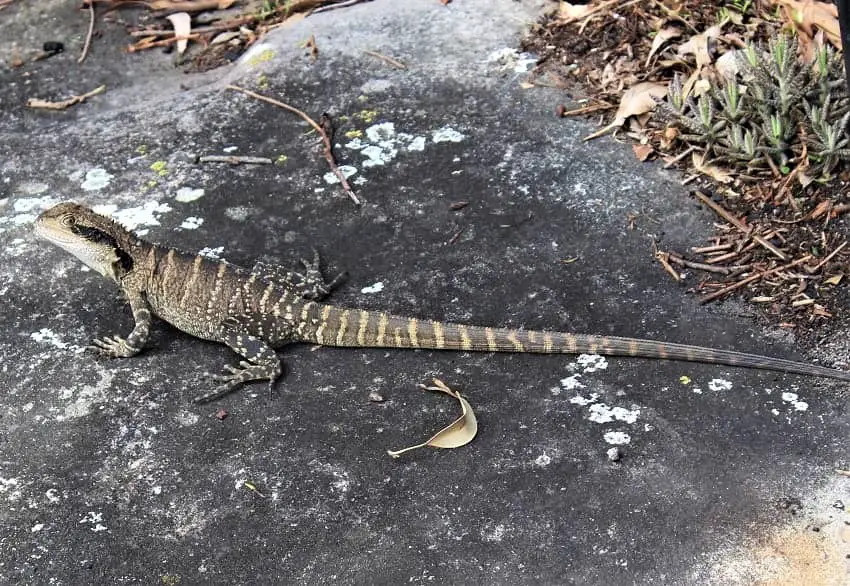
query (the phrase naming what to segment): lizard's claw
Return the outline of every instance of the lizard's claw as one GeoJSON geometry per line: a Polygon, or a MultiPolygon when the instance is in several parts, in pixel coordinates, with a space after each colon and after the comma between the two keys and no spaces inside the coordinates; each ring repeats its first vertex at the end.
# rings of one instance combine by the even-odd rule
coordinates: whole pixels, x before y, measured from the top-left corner
{"type": "Polygon", "coordinates": [[[244,383],[256,380],[269,380],[269,388],[271,389],[276,379],[280,376],[282,369],[280,365],[256,364],[245,361],[241,361],[238,366],[226,365],[222,368],[227,372],[223,374],[204,373],[204,377],[222,383],[207,393],[194,397],[191,402],[198,404],[205,403],[217,399],[231,392],[244,383]]]}
{"type": "Polygon", "coordinates": [[[301,261],[305,268],[304,274],[298,273],[292,273],[300,279],[299,286],[302,292],[302,296],[307,299],[316,300],[321,300],[328,296],[333,289],[340,283],[347,274],[345,272],[341,273],[329,282],[325,282],[320,267],[320,254],[315,248],[312,262],[302,258],[301,261]]]}
{"type": "Polygon", "coordinates": [[[91,345],[87,346],[88,350],[97,352],[103,355],[114,357],[130,357],[138,353],[137,349],[131,347],[123,337],[116,336],[99,338],[92,341],[91,345]]]}

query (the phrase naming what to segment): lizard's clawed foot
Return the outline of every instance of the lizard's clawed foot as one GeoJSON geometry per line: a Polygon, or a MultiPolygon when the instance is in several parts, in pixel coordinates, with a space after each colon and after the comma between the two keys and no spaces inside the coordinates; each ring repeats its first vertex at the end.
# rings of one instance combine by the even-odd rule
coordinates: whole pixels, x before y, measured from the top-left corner
{"type": "Polygon", "coordinates": [[[314,300],[321,300],[328,296],[332,290],[342,282],[347,275],[345,272],[340,273],[329,282],[325,282],[320,267],[320,256],[318,251],[314,249],[314,255],[312,261],[301,259],[301,263],[305,266],[305,273],[292,273],[300,279],[298,286],[304,298],[314,300]]]}
{"type": "Polygon", "coordinates": [[[91,345],[87,346],[86,350],[94,351],[100,354],[112,357],[130,357],[138,354],[139,349],[133,347],[128,344],[127,340],[119,336],[115,335],[116,336],[99,338],[92,341],[91,345]]]}
{"type": "Polygon", "coordinates": [[[248,382],[258,380],[268,380],[270,391],[276,380],[282,373],[282,368],[280,364],[255,364],[245,361],[241,361],[238,366],[224,365],[225,374],[217,374],[205,373],[203,377],[223,383],[206,393],[195,397],[191,401],[196,404],[205,403],[219,398],[235,390],[241,385],[248,382]]]}

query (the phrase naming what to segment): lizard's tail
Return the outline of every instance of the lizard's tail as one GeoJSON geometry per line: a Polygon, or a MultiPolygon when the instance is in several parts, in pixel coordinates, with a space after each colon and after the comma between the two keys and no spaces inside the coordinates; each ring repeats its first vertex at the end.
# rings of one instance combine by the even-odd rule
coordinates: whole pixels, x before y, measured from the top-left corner
{"type": "Polygon", "coordinates": [[[726,365],[832,378],[850,382],[850,372],[799,362],[732,351],[622,337],[610,337],[567,333],[474,326],[395,316],[381,312],[342,308],[328,305],[314,304],[311,313],[316,325],[312,332],[305,332],[300,336],[303,341],[329,346],[389,348],[409,348],[449,350],[559,354],[593,353],[602,355],[668,359],[726,365]]]}

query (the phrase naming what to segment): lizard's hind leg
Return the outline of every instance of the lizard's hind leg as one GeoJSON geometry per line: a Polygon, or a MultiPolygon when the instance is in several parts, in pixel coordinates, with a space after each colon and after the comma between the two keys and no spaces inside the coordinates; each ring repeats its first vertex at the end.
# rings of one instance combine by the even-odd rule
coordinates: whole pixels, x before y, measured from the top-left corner
{"type": "Polygon", "coordinates": [[[321,264],[319,252],[315,248],[312,261],[301,259],[301,263],[304,267],[304,272],[289,271],[279,266],[258,262],[254,265],[252,272],[269,281],[276,282],[293,291],[299,296],[311,300],[321,300],[327,297],[347,276],[346,272],[340,273],[330,281],[326,282],[321,271],[321,264]]]}
{"type": "Polygon", "coordinates": [[[222,326],[222,334],[221,341],[247,360],[240,361],[238,366],[224,365],[225,374],[218,375],[208,374],[209,378],[222,383],[208,393],[197,396],[193,399],[193,403],[204,403],[221,397],[233,391],[241,385],[250,381],[263,380],[269,380],[269,390],[284,371],[280,360],[273,348],[260,338],[247,333],[246,329],[236,319],[230,318],[222,326]]]}

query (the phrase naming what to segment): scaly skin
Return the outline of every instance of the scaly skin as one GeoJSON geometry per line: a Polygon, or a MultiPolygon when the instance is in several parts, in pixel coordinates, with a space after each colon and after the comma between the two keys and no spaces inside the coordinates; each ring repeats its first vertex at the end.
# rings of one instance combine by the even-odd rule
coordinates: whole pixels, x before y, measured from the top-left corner
{"type": "Polygon", "coordinates": [[[763,369],[850,381],[850,373],[820,366],[738,352],[628,338],[473,326],[390,315],[385,313],[338,307],[320,303],[340,278],[326,284],[320,272],[318,256],[305,264],[304,275],[259,263],[250,271],[231,264],[149,243],[109,219],[79,205],[64,202],[44,212],[36,221],[36,233],[80,258],[87,265],[115,281],[128,298],[136,325],[126,338],[115,336],[94,340],[93,349],[112,357],[130,357],[140,352],[148,340],[152,313],[192,336],[226,344],[245,359],[237,367],[226,365],[224,375],[210,375],[221,383],[214,390],[194,398],[196,403],[215,399],[250,381],[267,380],[271,386],[282,374],[282,364],[274,349],[296,341],[339,347],[414,348],[447,350],[562,354],[595,353],[603,355],[671,359],[763,369]]]}

